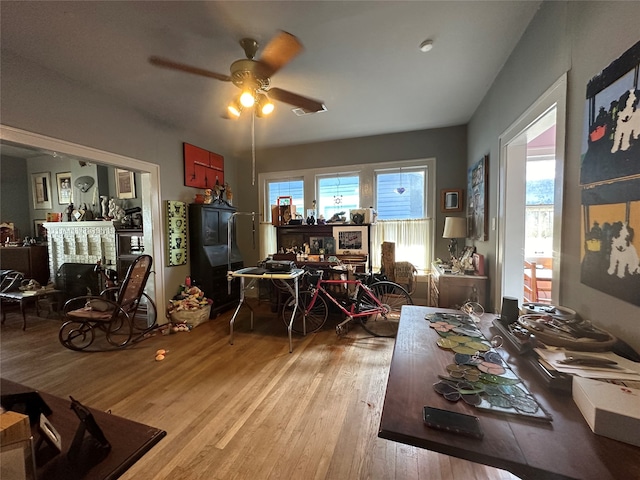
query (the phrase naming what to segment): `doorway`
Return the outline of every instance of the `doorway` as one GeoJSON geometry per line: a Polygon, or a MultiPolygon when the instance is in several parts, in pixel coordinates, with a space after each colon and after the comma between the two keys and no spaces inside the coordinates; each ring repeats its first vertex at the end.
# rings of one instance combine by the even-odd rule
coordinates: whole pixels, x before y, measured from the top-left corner
{"type": "Polygon", "coordinates": [[[560,295],[560,258],[564,155],[566,75],[564,75],[500,137],[500,163],[497,256],[498,262],[495,305],[500,305],[503,295],[519,299],[519,304],[529,301],[549,304],[558,302],[560,295]]]}
{"type": "MultiPolygon", "coordinates": [[[[80,145],[3,125],[0,125],[0,141],[45,151],[53,151],[64,155],[93,161],[99,164],[111,166],[141,173],[141,184],[143,202],[142,207],[144,225],[150,225],[148,242],[155,264],[153,269],[155,274],[150,277],[147,293],[153,298],[157,306],[165,304],[164,269],[164,240],[162,235],[157,232],[163,232],[161,220],[160,169],[159,165],[80,145]]],[[[145,244],[147,241],[147,233],[145,228],[145,244]]]]}

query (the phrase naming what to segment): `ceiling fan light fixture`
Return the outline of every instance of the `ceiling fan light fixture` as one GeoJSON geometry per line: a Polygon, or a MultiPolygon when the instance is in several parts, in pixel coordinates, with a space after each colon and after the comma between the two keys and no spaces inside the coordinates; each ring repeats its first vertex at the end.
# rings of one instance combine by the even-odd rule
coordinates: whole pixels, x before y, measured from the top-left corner
{"type": "Polygon", "coordinates": [[[253,106],[255,102],[255,97],[253,92],[249,90],[244,90],[240,96],[240,104],[244,107],[249,108],[253,106]]]}
{"type": "Polygon", "coordinates": [[[256,114],[260,117],[265,116],[270,114],[274,111],[275,107],[274,105],[266,95],[262,94],[257,94],[257,107],[256,114]]]}
{"type": "Polygon", "coordinates": [[[242,112],[243,108],[238,98],[235,98],[228,106],[228,111],[234,118],[238,118],[242,112]]]}

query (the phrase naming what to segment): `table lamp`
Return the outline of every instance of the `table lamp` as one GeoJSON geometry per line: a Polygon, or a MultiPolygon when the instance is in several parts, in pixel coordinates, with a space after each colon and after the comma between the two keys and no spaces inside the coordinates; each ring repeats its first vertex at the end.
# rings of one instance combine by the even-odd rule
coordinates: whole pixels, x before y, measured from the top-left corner
{"type": "Polygon", "coordinates": [[[449,252],[453,260],[457,258],[457,238],[466,238],[467,234],[466,223],[466,218],[462,217],[446,217],[444,227],[443,238],[450,238],[449,248],[449,252]]]}

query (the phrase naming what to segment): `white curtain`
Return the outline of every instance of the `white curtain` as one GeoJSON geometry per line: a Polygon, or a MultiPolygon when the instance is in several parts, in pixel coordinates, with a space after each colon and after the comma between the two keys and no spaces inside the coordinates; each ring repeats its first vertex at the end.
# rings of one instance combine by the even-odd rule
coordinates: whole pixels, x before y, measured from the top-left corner
{"type": "Polygon", "coordinates": [[[432,264],[430,240],[432,236],[432,219],[399,220],[379,220],[371,226],[371,247],[372,263],[374,270],[379,270],[381,265],[381,247],[383,242],[395,242],[395,258],[396,262],[405,261],[411,262],[418,270],[426,270],[432,264]]]}
{"type": "Polygon", "coordinates": [[[277,229],[270,223],[265,222],[261,222],[259,227],[260,235],[260,259],[262,260],[266,258],[270,255],[277,252],[277,229]]]}

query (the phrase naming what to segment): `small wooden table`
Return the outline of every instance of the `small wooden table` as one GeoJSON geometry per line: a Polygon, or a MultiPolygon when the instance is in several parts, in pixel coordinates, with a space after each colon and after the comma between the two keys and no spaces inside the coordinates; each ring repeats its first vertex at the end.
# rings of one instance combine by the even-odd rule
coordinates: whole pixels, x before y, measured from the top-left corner
{"type": "MultiPolygon", "coordinates": [[[[0,302],[17,303],[19,304],[23,320],[23,325],[22,330],[26,330],[26,319],[25,308],[27,304],[31,303],[35,304],[39,314],[38,301],[49,296],[59,296],[63,293],[61,290],[49,289],[40,289],[33,291],[13,291],[0,293],[0,302]]],[[[6,319],[6,313],[4,309],[2,309],[2,317],[1,324],[4,324],[6,319]]]]}
{"type": "MultiPolygon", "coordinates": [[[[527,359],[519,356],[507,344],[498,349],[501,355],[553,419],[550,423],[478,410],[462,401],[451,403],[433,389],[433,384],[439,381],[438,375],[446,373],[446,365],[453,362],[453,352],[440,349],[436,344],[437,334],[424,318],[426,314],[444,310],[443,309],[414,306],[403,306],[390,369],[379,431],[379,437],[431,450],[507,470],[524,479],[558,479],[569,478],[603,480],[607,479],[640,478],[640,447],[593,434],[570,395],[547,389],[541,380],[536,377],[527,359]],[[422,411],[424,405],[478,416],[485,437],[481,440],[432,429],[423,424],[422,411]]],[[[495,333],[491,324],[494,314],[484,314],[479,326],[488,339],[495,333]]]]}

